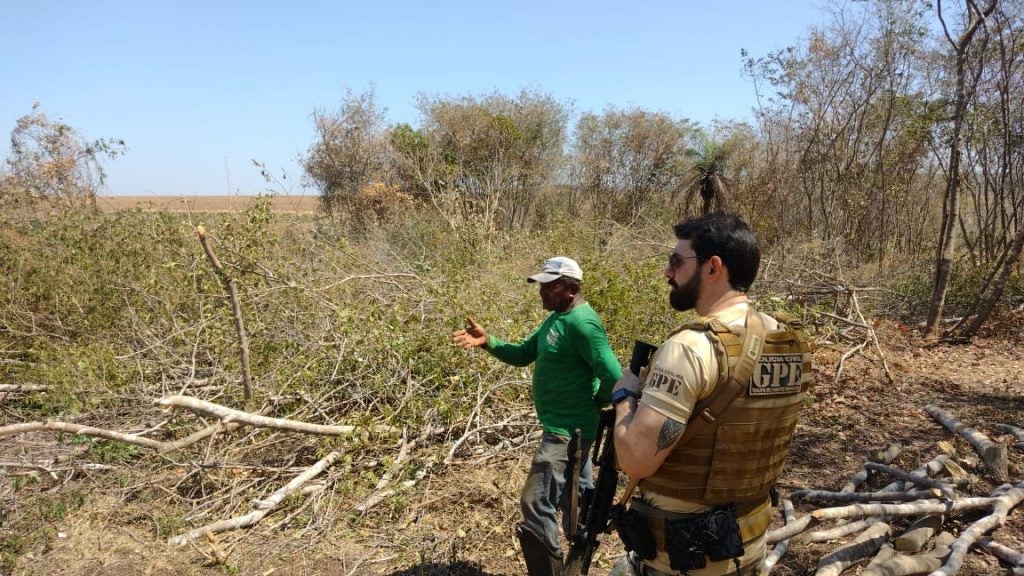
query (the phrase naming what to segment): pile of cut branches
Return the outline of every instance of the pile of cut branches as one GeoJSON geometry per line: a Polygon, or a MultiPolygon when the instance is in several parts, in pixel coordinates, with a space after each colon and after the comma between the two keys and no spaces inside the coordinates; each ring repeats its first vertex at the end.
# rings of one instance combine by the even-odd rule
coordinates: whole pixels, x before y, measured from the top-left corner
{"type": "MultiPolygon", "coordinates": [[[[902,447],[895,443],[867,464],[839,491],[813,490],[795,490],[782,502],[786,525],[768,532],[767,542],[774,547],[767,561],[770,570],[793,545],[840,541],[839,546],[819,559],[815,576],[836,576],[855,566],[864,565],[860,574],[874,576],[904,576],[918,574],[949,576],[957,574],[970,550],[979,547],[1007,564],[1016,576],[1024,573],[1024,554],[985,536],[1003,524],[1024,500],[1024,480],[1001,484],[986,494],[974,494],[981,482],[964,468],[978,468],[988,477],[1002,483],[1008,478],[1007,445],[993,441],[982,432],[964,425],[951,414],[934,406],[926,406],[925,411],[944,427],[968,441],[980,458],[970,454],[957,458],[952,443],[939,443],[949,454],[941,454],[913,471],[905,471],[890,465],[901,453],[902,447]],[[892,482],[877,490],[859,491],[868,481],[889,478],[892,482]],[[829,506],[809,509],[804,515],[796,516],[794,501],[806,504],[823,503],[829,506]]],[[[994,428],[1013,435],[1016,449],[1024,449],[1024,435],[1020,429],[1007,424],[999,424],[994,428]]]]}

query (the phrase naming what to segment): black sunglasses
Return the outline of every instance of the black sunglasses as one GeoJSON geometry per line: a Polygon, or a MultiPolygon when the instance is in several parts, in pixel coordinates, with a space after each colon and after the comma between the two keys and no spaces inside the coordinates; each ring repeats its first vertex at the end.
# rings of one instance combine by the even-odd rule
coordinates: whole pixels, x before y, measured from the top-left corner
{"type": "Polygon", "coordinates": [[[692,256],[683,256],[675,252],[669,253],[668,262],[669,266],[674,270],[682,266],[685,261],[689,259],[696,259],[699,263],[705,260],[704,258],[698,255],[692,256]]]}

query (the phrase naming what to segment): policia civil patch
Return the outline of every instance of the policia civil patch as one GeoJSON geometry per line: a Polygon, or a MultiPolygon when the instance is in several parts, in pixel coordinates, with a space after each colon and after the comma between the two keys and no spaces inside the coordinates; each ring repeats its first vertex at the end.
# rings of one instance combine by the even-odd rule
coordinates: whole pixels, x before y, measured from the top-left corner
{"type": "Polygon", "coordinates": [[[804,356],[798,353],[782,354],[774,354],[764,353],[750,379],[748,395],[753,396],[768,396],[800,393],[804,374],[804,356]]]}

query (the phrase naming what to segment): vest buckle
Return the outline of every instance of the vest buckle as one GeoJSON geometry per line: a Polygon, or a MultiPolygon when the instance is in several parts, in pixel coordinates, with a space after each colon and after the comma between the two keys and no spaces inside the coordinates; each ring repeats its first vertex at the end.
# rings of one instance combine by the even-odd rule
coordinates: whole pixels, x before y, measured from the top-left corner
{"type": "Polygon", "coordinates": [[[714,414],[710,410],[710,408],[705,408],[701,413],[701,417],[713,425],[717,419],[714,414]]]}

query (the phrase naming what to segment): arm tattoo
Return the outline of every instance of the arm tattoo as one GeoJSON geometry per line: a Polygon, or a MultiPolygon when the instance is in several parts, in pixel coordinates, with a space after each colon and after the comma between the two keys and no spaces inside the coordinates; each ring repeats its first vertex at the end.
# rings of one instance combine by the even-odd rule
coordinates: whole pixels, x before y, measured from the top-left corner
{"type": "Polygon", "coordinates": [[[682,434],[685,428],[685,423],[681,423],[670,418],[666,418],[660,430],[657,442],[657,450],[660,451],[671,447],[679,438],[682,434]]]}

